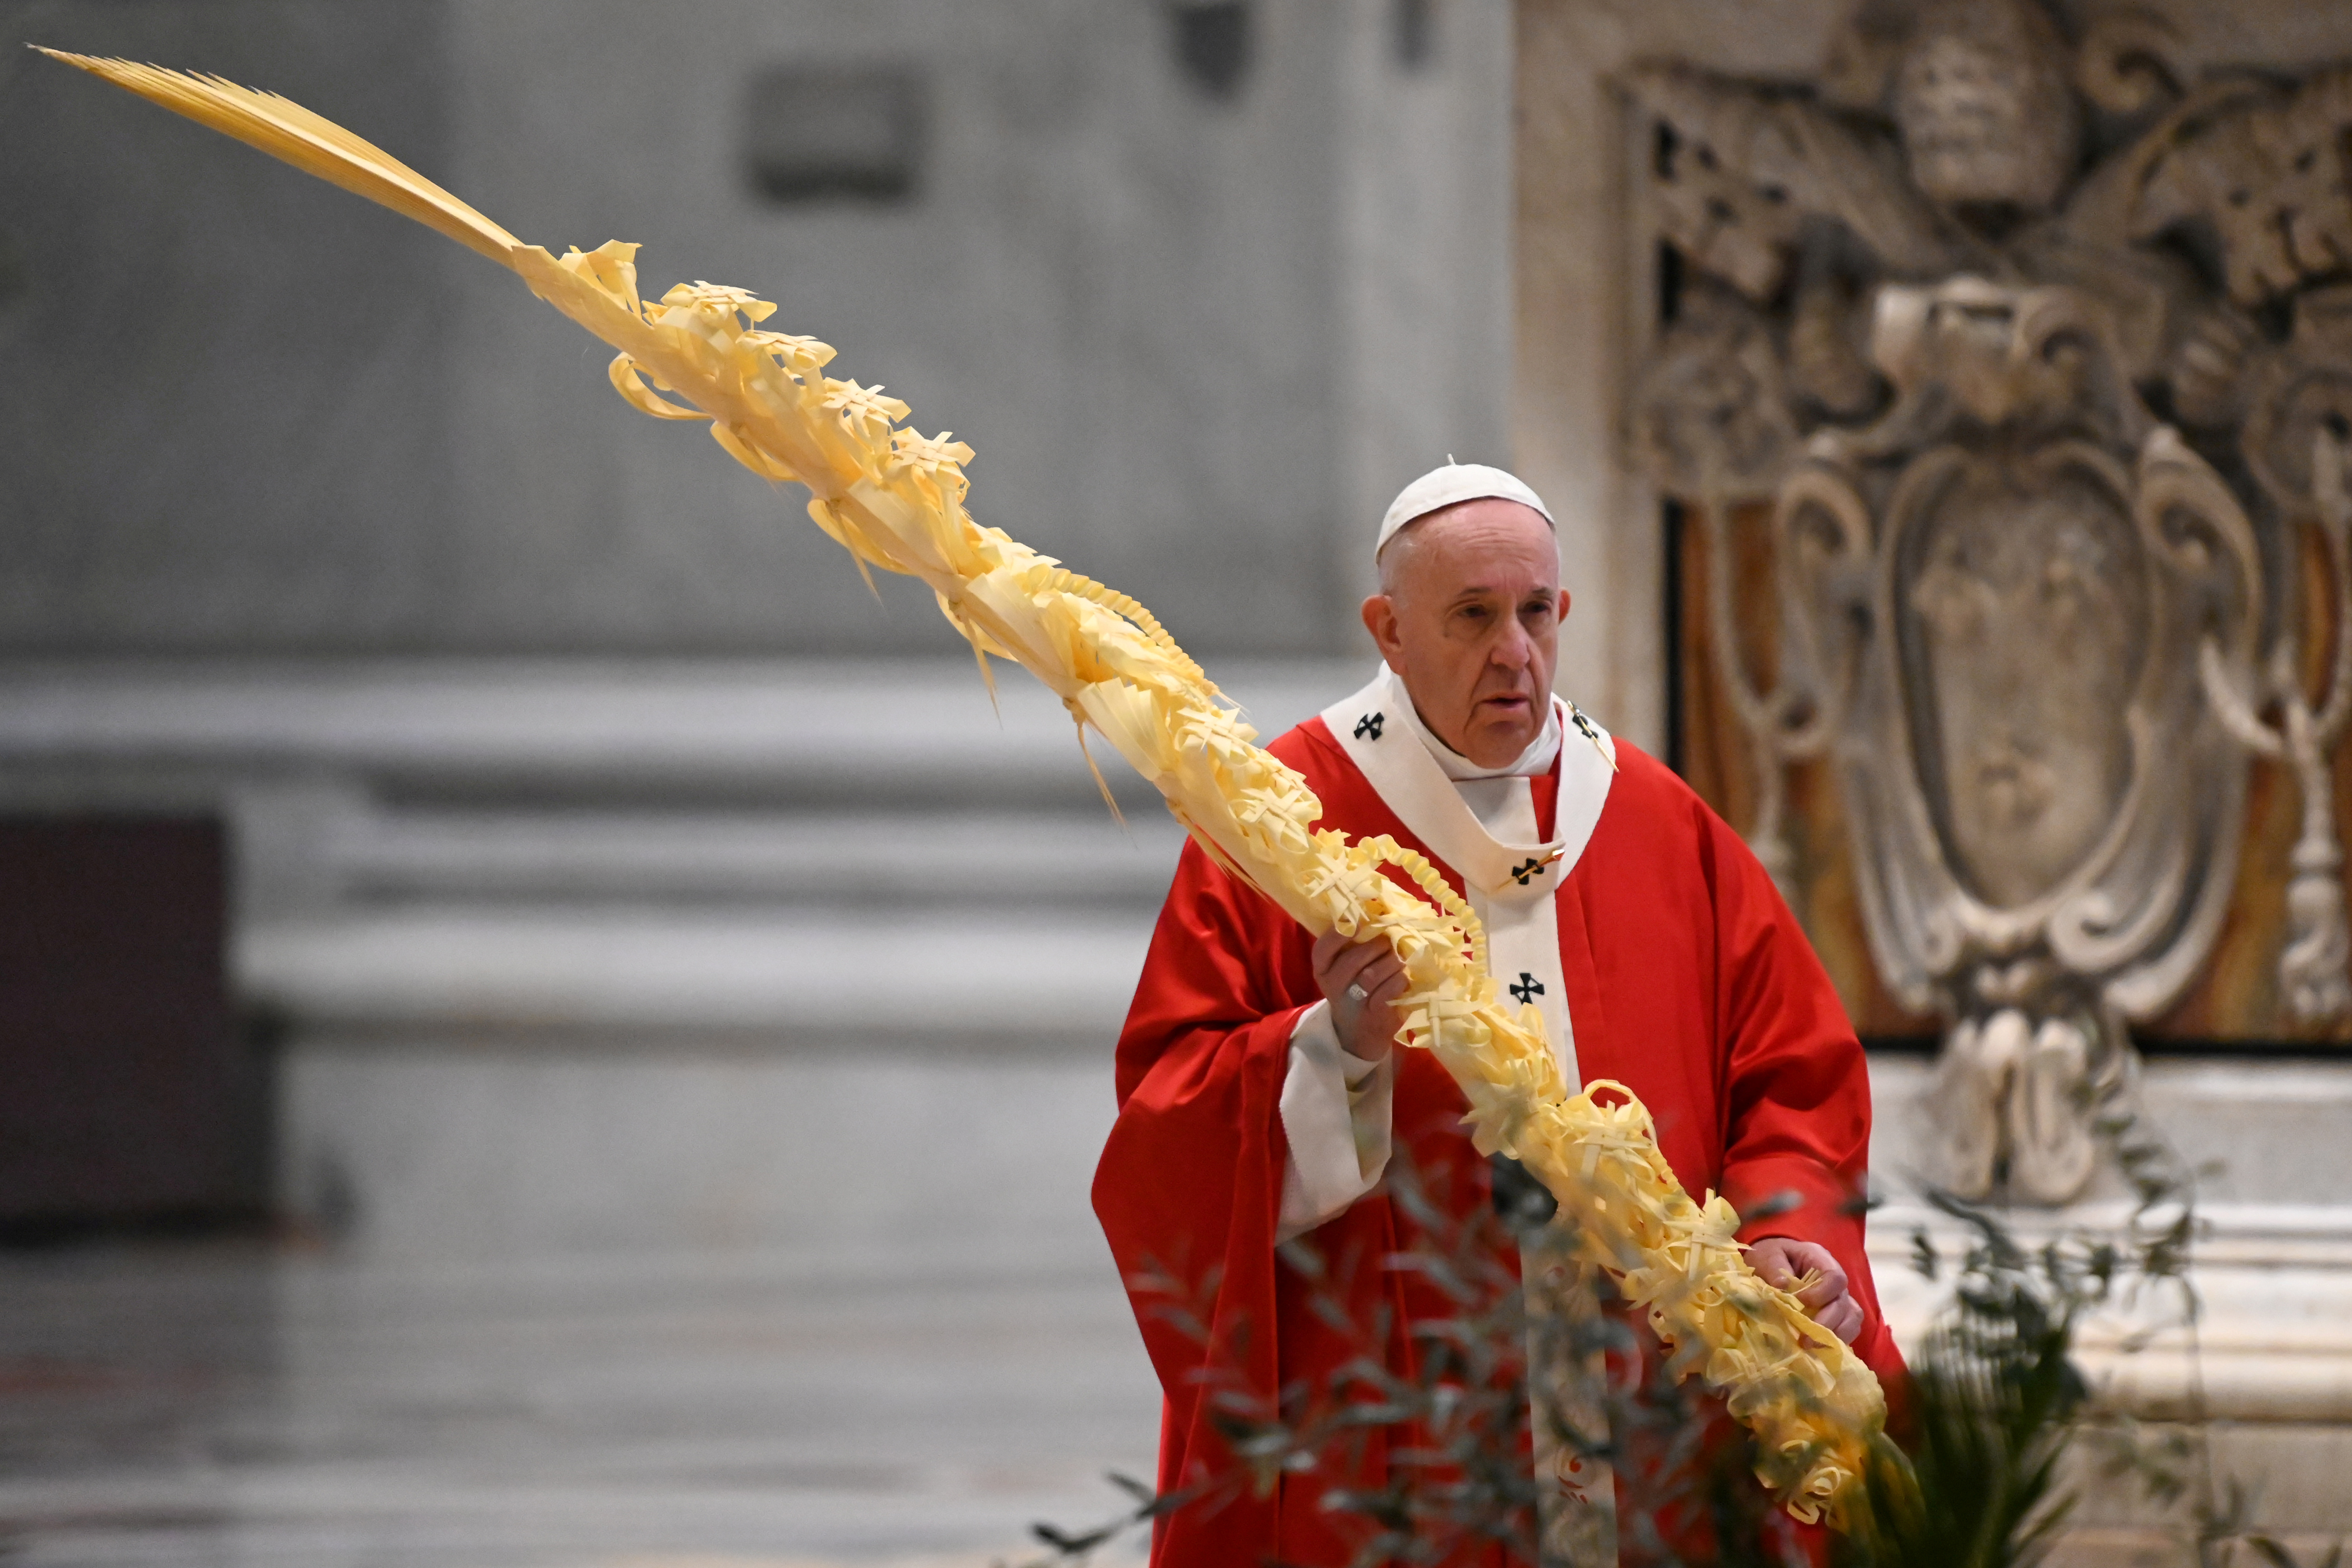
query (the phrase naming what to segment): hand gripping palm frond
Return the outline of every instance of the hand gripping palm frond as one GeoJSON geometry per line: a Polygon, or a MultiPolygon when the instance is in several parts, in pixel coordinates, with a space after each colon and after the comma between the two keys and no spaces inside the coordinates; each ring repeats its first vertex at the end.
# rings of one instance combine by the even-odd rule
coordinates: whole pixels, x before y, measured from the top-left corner
{"type": "Polygon", "coordinates": [[[1476,918],[1425,859],[1391,840],[1311,830],[1322,809],[1302,777],[1254,743],[1255,732],[1142,605],[971,520],[965,510],[967,446],[898,427],[906,405],[822,373],[835,351],[815,340],[757,329],[775,308],[740,289],[698,282],[643,301],[631,243],[557,257],[517,238],[381,151],[295,103],[225,82],[131,63],[44,51],[435,228],[515,272],[543,300],[619,352],[609,378],[630,405],[656,418],[708,421],[719,446],[755,474],[810,489],[809,516],[860,564],[921,578],[981,659],[1010,658],[1036,676],[1164,794],[1172,813],[1208,854],[1309,928],[1388,942],[1410,976],[1403,1044],[1433,1052],[1463,1089],[1475,1146],[1517,1156],[1557,1196],[1582,1258],[1607,1268],[1687,1368],[1696,1368],[1759,1437],[1759,1474],[1798,1518],[1853,1524],[1866,1468],[1886,1452],[1882,1390],[1858,1357],[1746,1266],[1735,1237],[1738,1216],[1721,1196],[1694,1202],[1663,1158],[1647,1111],[1618,1084],[1567,1094],[1537,1013],[1498,1000],[1476,918]],[[1424,902],[1383,871],[1392,866],[1428,896],[1424,902]]]}

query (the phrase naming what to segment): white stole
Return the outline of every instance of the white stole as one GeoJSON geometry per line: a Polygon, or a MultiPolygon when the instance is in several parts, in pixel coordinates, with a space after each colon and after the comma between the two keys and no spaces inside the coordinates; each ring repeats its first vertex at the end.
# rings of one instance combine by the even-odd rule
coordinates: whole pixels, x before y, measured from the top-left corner
{"type": "Polygon", "coordinates": [[[1560,721],[1559,786],[1554,837],[1549,843],[1537,843],[1531,786],[1524,777],[1502,777],[1490,783],[1517,793],[1491,820],[1512,837],[1499,837],[1469,808],[1462,791],[1486,789],[1489,780],[1456,784],[1420,739],[1403,685],[1385,665],[1369,685],[1320,714],[1334,738],[1402,824],[1463,881],[1473,909],[1486,927],[1490,969],[1508,998],[1540,1014],[1569,1092],[1581,1089],[1559,941],[1556,897],[1585,848],[1604,806],[1615,771],[1613,742],[1604,731],[1556,696],[1552,699],[1560,721]]]}

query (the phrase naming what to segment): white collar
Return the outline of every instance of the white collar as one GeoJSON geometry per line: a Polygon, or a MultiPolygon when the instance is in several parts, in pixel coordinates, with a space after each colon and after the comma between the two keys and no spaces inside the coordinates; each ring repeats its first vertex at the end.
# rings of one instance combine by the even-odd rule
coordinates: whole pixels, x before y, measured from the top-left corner
{"type": "MultiPolygon", "coordinates": [[[[1568,721],[1592,742],[1562,750],[1556,738],[1552,750],[1560,759],[1560,782],[1554,839],[1543,845],[1505,844],[1487,831],[1462,797],[1458,783],[1445,776],[1438,752],[1426,743],[1400,683],[1384,667],[1365,688],[1325,710],[1321,717],[1344,752],[1406,826],[1441,860],[1461,874],[1468,887],[1494,897],[1530,897],[1554,890],[1580,858],[1605,805],[1615,770],[1612,738],[1567,705],[1568,721]]],[[[1555,698],[1555,719],[1565,707],[1555,698]]]]}
{"type": "Polygon", "coordinates": [[[1448,746],[1426,726],[1395,670],[1383,664],[1382,670],[1390,689],[1389,710],[1402,717],[1407,727],[1417,736],[1447,777],[1456,783],[1515,776],[1533,777],[1549,773],[1561,745],[1566,705],[1557,694],[1551,695],[1545,726],[1535,740],[1515,759],[1500,767],[1483,767],[1448,746]]]}

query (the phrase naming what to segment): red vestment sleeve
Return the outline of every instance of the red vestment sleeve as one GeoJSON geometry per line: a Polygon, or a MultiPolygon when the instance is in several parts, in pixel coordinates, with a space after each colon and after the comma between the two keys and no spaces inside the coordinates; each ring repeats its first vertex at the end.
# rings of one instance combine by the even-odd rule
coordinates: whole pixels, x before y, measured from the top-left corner
{"type": "MultiPolygon", "coordinates": [[[[1159,1488],[1171,1493],[1230,1468],[1204,1383],[1221,1377],[1242,1389],[1270,1392],[1279,1386],[1275,1236],[1287,1153],[1278,1110],[1297,1016],[1319,995],[1310,970],[1311,937],[1288,916],[1188,845],[1182,854],[1117,1053],[1119,1114],[1095,1178],[1093,1204],[1136,1303],[1143,1338],[1167,1395],[1159,1488]]],[[[1181,1509],[1161,1520],[1156,1562],[1252,1563],[1275,1538],[1274,1500],[1243,1496],[1216,1506],[1181,1509]]]]}
{"type": "Polygon", "coordinates": [[[1864,1206],[1871,1110],[1866,1059],[1839,997],[1807,939],[1761,864],[1730,828],[1709,811],[1701,842],[1703,866],[1711,886],[1717,927],[1716,1009],[1724,1046],[1722,1193],[1743,1213],[1758,1215],[1740,1232],[1745,1241],[1777,1237],[1818,1243],[1838,1258],[1865,1320],[1855,1348],[1885,1382],[1900,1380],[1903,1365],[1883,1318],[1864,1249],[1864,1206]]]}

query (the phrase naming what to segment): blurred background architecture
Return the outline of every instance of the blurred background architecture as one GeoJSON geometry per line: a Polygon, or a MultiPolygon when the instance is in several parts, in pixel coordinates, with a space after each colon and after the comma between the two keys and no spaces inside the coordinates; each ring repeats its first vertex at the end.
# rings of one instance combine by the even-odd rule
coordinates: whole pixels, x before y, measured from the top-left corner
{"type": "MultiPolygon", "coordinates": [[[[2028,1230],[2121,1217],[2157,1166],[2200,1173],[2201,1332],[2135,1348],[2129,1324],[2102,1325],[2084,1360],[2111,1408],[2155,1420],[2203,1419],[2217,1474],[2242,1479],[2264,1523],[2287,1533],[2345,1531],[2352,1174],[2338,1153],[2351,1024],[2341,846],[2347,640],[2347,357],[2337,325],[2352,244],[2344,89],[2352,16],[2340,7],[1920,0],[1742,5],[1527,4],[1518,8],[1515,456],[1542,488],[1573,474],[1612,498],[1578,581],[1605,588],[1619,684],[1658,706],[1621,710],[1748,839],[1798,910],[1876,1058],[1874,1170],[1899,1196],[1873,1223],[1877,1272],[1916,1332],[1929,1293],[1899,1260],[1909,1233],[1937,1228],[1898,1194],[1920,1183],[2006,1205],[2028,1230]]],[[[2157,1510],[2113,1486],[2095,1490],[2065,1550],[2080,1559],[2159,1553],[2157,1510]]]]}
{"type": "MultiPolygon", "coordinates": [[[[0,39],[152,59],[281,91],[354,128],[538,243],[639,239],[645,278],[738,282],[976,449],[974,512],[1148,602],[1272,734],[1359,679],[1369,527],[1400,483],[1447,456],[1516,464],[1553,502],[1573,593],[1560,683],[1619,733],[1671,759],[1770,859],[1874,1045],[1883,1173],[1931,1173],[2095,1217],[2125,1192],[2074,1108],[2138,1106],[2209,1178],[2203,1351],[2101,1355],[2113,1398],[2154,1419],[2211,1415],[2282,1531],[2352,1531],[2352,1188],[2336,759],[2324,742],[2347,553],[2326,470],[2352,377],[2334,296],[2352,265],[2350,14],[2288,0],[6,0],[0,39]],[[1987,478],[1955,504],[1913,503],[1915,465],[1956,450],[1987,478]],[[1940,584],[1994,605],[1989,642],[1918,609],[1940,584]]],[[[246,1220],[246,1242],[0,1256],[0,1539],[38,1562],[975,1561],[1039,1515],[1086,1518],[1101,1465],[1149,1466],[1154,1393],[1085,1198],[1111,1108],[1108,1052],[1179,840],[1146,789],[1119,775],[1110,818],[1059,705],[1010,679],[993,700],[921,594],[863,583],[788,495],[614,401],[576,330],[436,236],[24,53],[0,63],[0,1227],[25,1242],[246,1220]]],[[[2120,1561],[2164,1550],[2147,1510],[2095,1513],[2072,1550],[2120,1561]]],[[[1889,1279],[1906,1270],[1908,1210],[1881,1218],[1889,1279]]]]}
{"type": "MultiPolygon", "coordinates": [[[[435,1250],[779,1238],[849,1215],[820,1175],[862,1138],[822,1095],[987,1128],[1015,1156],[1033,1140],[969,1109],[1009,1064],[1083,1058],[1085,1088],[1049,1121],[1104,1125],[1100,1047],[1120,1014],[1174,843],[1155,806],[1110,821],[1057,706],[1008,688],[1002,715],[922,595],[886,582],[878,603],[793,500],[603,397],[566,325],[428,234],[29,59],[7,81],[10,406],[5,613],[10,797],[26,810],[192,813],[226,827],[236,1000],[275,1066],[274,1201],[340,1231],[435,1250]],[[869,1085],[882,1058],[924,1072],[869,1085]]],[[[1281,728],[1318,704],[1367,574],[1360,521],[1431,461],[1505,455],[1508,331],[1507,11],[1466,5],[1411,21],[1347,5],[696,5],[653,22],[636,6],[441,4],[344,8],[225,3],[15,6],[16,33],[215,70],[322,106],[533,235],[644,238],[646,274],[740,279],[981,450],[982,513],[1109,581],[1134,584],[1281,728]]],[[[868,1170],[863,1202],[952,1229],[970,1184],[868,1170]]]]}
{"type": "MultiPolygon", "coordinates": [[[[0,58],[0,341],[16,385],[0,415],[0,790],[14,827],[0,1219],[33,1237],[90,1224],[265,1214],[310,1249],[263,1262],[144,1254],[2,1279],[13,1447],[0,1529],[40,1561],[600,1562],[660,1551],[827,1562],[1013,1547],[1034,1517],[1082,1521],[1116,1504],[1102,1468],[1150,1473],[1157,1395],[1086,1196],[1112,1109],[1108,1055],[1178,842],[1150,792],[1118,782],[1129,826],[1109,817],[1059,705],[1008,679],[995,702],[924,595],[885,581],[877,601],[792,499],[615,403],[571,331],[494,271],[390,216],[24,54],[0,58]]],[[[646,277],[736,279],[979,449],[980,515],[1139,594],[1278,731],[1354,681],[1366,518],[1431,462],[1508,455],[1508,7],[1066,3],[632,4],[103,3],[0,5],[7,38],[208,69],[313,104],[549,244],[641,239],[646,277]]]]}

